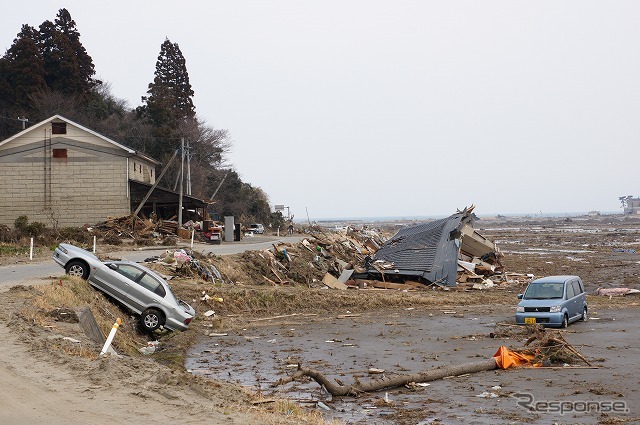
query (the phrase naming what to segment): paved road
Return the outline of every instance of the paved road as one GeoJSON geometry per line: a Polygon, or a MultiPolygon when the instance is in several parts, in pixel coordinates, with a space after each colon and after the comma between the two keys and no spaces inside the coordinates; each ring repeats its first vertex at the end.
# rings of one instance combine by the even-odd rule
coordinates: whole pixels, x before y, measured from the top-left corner
{"type": "MultiPolygon", "coordinates": [[[[63,274],[63,270],[52,260],[35,263],[25,263],[6,266],[0,266],[0,292],[5,291],[13,285],[24,283],[34,284],[41,283],[49,283],[51,279],[63,274]]],[[[239,242],[225,242],[220,245],[215,245],[199,243],[194,243],[194,250],[203,253],[212,253],[218,255],[230,255],[252,250],[261,250],[269,248],[274,242],[297,243],[304,237],[296,236],[277,237],[263,236],[256,237],[246,238],[239,242]]],[[[109,257],[126,259],[131,261],[140,262],[147,258],[163,252],[168,248],[163,247],[152,249],[139,249],[127,251],[108,252],[109,257]]],[[[97,251],[100,255],[100,246],[97,251]]]]}

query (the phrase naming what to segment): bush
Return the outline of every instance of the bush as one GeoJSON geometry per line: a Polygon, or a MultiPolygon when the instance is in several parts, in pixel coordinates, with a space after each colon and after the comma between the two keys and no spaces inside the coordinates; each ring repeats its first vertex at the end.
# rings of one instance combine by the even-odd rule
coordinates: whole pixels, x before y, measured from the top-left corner
{"type": "Polygon", "coordinates": [[[18,232],[14,229],[10,229],[8,226],[4,225],[0,225],[0,242],[3,243],[15,243],[18,241],[19,237],[18,232]]]}
{"type": "Polygon", "coordinates": [[[58,229],[58,234],[64,241],[74,243],[72,242],[76,242],[82,245],[92,244],[93,240],[93,236],[83,227],[65,227],[58,229]]]}
{"type": "Polygon", "coordinates": [[[25,215],[20,215],[14,222],[14,226],[19,235],[23,237],[38,237],[43,233],[46,228],[46,224],[39,222],[32,222],[30,225],[28,222],[28,217],[25,215]]]}
{"type": "Polygon", "coordinates": [[[28,218],[26,215],[22,215],[18,217],[17,217],[14,222],[14,228],[21,234],[25,234],[27,230],[28,226],[28,218]]]}

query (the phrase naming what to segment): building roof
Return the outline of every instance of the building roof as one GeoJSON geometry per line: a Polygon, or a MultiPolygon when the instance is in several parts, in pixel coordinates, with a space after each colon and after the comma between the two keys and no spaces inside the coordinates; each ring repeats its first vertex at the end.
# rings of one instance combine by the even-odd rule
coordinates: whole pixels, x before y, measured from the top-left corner
{"type": "MultiPolygon", "coordinates": [[[[154,203],[161,205],[177,205],[178,203],[179,193],[169,189],[157,186],[145,203],[145,205],[150,205],[154,203]]],[[[135,204],[139,204],[153,185],[133,180],[129,180],[131,201],[135,204]]],[[[184,208],[206,208],[208,203],[201,199],[191,196],[183,194],[183,204],[184,208]]]]}
{"type": "Polygon", "coordinates": [[[121,149],[134,156],[138,156],[156,165],[160,164],[160,162],[150,157],[143,153],[134,150],[115,141],[92,130],[66,118],[59,115],[55,115],[49,118],[31,126],[12,136],[0,142],[0,147],[30,132],[54,121],[63,121],[76,127],[111,144],[116,147],[121,149]]]}
{"type": "Polygon", "coordinates": [[[380,260],[394,264],[394,268],[384,271],[385,275],[409,275],[446,285],[455,285],[456,281],[458,255],[460,243],[460,229],[475,216],[464,211],[452,215],[446,218],[419,224],[402,229],[393,237],[386,242],[374,255],[373,260],[380,260]]]}

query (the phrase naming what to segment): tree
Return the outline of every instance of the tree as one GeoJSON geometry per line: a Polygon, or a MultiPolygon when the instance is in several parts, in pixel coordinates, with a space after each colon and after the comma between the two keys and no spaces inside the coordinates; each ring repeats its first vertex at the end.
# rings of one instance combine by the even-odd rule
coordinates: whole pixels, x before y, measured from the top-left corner
{"type": "Polygon", "coordinates": [[[38,44],[38,32],[32,27],[28,25],[23,25],[12,45],[7,51],[4,56],[4,66],[2,70],[6,84],[8,85],[10,91],[6,100],[12,103],[12,108],[22,113],[27,112],[30,108],[31,98],[34,94],[47,91],[47,86],[45,80],[44,62],[38,44]]]}
{"type": "Polygon", "coordinates": [[[165,39],[161,46],[160,52],[156,64],[153,82],[148,85],[147,96],[141,97],[144,105],[138,108],[139,115],[153,123],[156,139],[156,145],[150,154],[158,158],[162,158],[171,153],[177,146],[177,140],[185,136],[186,130],[197,125],[195,118],[195,108],[192,98],[194,94],[190,83],[186,65],[186,61],[177,43],[171,43],[170,39],[165,39]]]}
{"type": "Polygon", "coordinates": [[[66,9],[60,9],[55,22],[45,21],[39,26],[39,44],[44,62],[45,76],[46,83],[50,90],[60,92],[66,95],[74,95],[86,100],[90,99],[91,89],[101,82],[92,78],[95,72],[92,60],[80,42],[80,36],[70,15],[66,9]]]}
{"type": "Polygon", "coordinates": [[[66,8],[60,9],[54,22],[57,31],[66,37],[70,46],[74,53],[74,58],[77,63],[81,80],[85,83],[87,87],[92,88],[101,84],[101,81],[94,79],[95,71],[95,67],[93,61],[80,41],[80,34],[76,27],[76,24],[66,8]]]}

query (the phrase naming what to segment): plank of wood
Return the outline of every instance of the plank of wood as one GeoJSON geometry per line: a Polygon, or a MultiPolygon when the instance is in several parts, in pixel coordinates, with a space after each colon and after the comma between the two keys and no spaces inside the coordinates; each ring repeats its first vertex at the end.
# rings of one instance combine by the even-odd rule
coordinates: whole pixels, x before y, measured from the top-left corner
{"type": "Polygon", "coordinates": [[[327,273],[323,278],[323,284],[333,289],[345,290],[349,289],[347,285],[341,282],[331,274],[327,273]]]}
{"type": "Polygon", "coordinates": [[[360,283],[366,283],[370,287],[381,289],[407,290],[412,290],[416,288],[414,286],[401,283],[383,282],[385,281],[372,280],[356,279],[356,283],[360,286],[360,283]]]}

